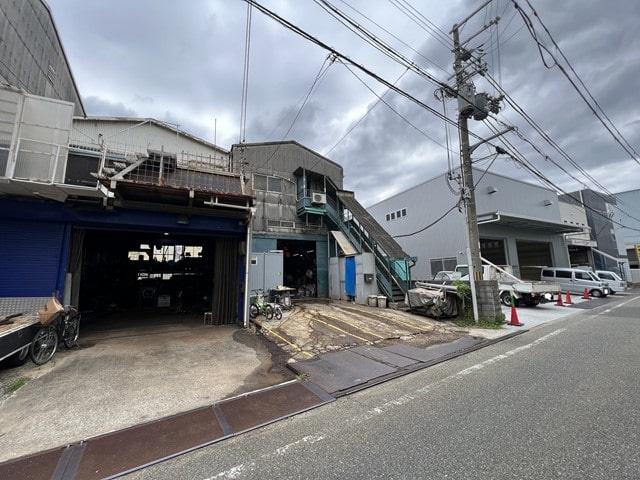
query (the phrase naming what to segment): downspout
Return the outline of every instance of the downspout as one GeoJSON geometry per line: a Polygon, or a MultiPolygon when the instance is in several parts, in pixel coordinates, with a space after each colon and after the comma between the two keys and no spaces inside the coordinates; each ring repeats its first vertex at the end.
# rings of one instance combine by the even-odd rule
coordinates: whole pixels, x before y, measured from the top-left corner
{"type": "Polygon", "coordinates": [[[253,217],[256,211],[255,207],[251,207],[248,209],[249,215],[247,226],[245,257],[245,267],[244,290],[243,320],[243,327],[248,329],[249,309],[249,303],[250,299],[249,292],[249,273],[251,249],[252,233],[252,227],[253,217]]]}

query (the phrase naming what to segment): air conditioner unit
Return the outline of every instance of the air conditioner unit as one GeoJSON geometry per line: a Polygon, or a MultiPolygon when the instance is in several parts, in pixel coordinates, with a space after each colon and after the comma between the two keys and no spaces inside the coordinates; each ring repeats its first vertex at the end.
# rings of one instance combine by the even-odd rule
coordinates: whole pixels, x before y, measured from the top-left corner
{"type": "Polygon", "coordinates": [[[312,196],[312,203],[321,204],[325,204],[326,202],[326,194],[324,193],[313,193],[312,196]]]}

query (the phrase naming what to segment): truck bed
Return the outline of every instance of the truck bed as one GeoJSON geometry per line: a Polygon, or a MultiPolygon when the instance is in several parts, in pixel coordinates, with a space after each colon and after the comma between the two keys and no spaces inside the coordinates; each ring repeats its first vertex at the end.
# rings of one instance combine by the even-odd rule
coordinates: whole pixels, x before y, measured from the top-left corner
{"type": "Polygon", "coordinates": [[[3,324],[4,320],[0,320],[0,361],[19,350],[30,344],[35,334],[41,326],[40,322],[36,314],[24,314],[19,316],[7,319],[3,324]]]}
{"type": "Polygon", "coordinates": [[[519,293],[528,294],[533,294],[556,293],[560,291],[560,287],[558,283],[554,282],[538,281],[530,281],[526,280],[520,281],[515,281],[511,282],[502,280],[499,283],[499,290],[512,290],[519,293]]]}

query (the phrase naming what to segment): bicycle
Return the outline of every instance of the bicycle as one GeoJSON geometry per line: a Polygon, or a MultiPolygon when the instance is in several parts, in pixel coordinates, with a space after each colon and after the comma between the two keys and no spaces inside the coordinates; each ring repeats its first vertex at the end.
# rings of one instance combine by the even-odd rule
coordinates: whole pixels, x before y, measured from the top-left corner
{"type": "Polygon", "coordinates": [[[35,335],[29,347],[29,353],[32,360],[36,365],[41,365],[46,363],[52,359],[57,350],[58,345],[61,339],[68,350],[77,346],[77,340],[79,336],[79,326],[81,315],[74,306],[65,306],[64,311],[49,325],[43,326],[35,335]]]}
{"type": "Polygon", "coordinates": [[[273,309],[273,315],[277,320],[281,320],[283,315],[282,308],[282,307],[278,302],[272,304],[268,304],[271,305],[273,309]]]}
{"type": "MultiPolygon", "coordinates": [[[[249,314],[251,318],[256,318],[260,314],[264,315],[268,320],[272,319],[274,315],[274,309],[272,305],[268,303],[264,302],[264,294],[261,289],[253,290],[251,291],[255,293],[251,296],[250,301],[249,314]]],[[[280,315],[281,317],[281,310],[280,315]]]]}

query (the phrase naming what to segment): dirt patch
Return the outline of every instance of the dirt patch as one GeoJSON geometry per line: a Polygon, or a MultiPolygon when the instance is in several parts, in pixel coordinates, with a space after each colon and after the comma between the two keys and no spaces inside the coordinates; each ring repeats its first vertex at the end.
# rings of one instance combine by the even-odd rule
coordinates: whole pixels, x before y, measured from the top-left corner
{"type": "Polygon", "coordinates": [[[463,337],[470,336],[468,332],[455,326],[452,322],[436,320],[406,311],[387,308],[380,308],[337,301],[316,301],[312,302],[297,303],[291,310],[285,311],[282,320],[257,319],[256,326],[258,331],[267,342],[267,347],[271,353],[274,371],[279,371],[288,363],[310,359],[327,352],[342,350],[361,345],[385,346],[397,343],[402,343],[422,348],[438,344],[447,343],[463,337]]]}

